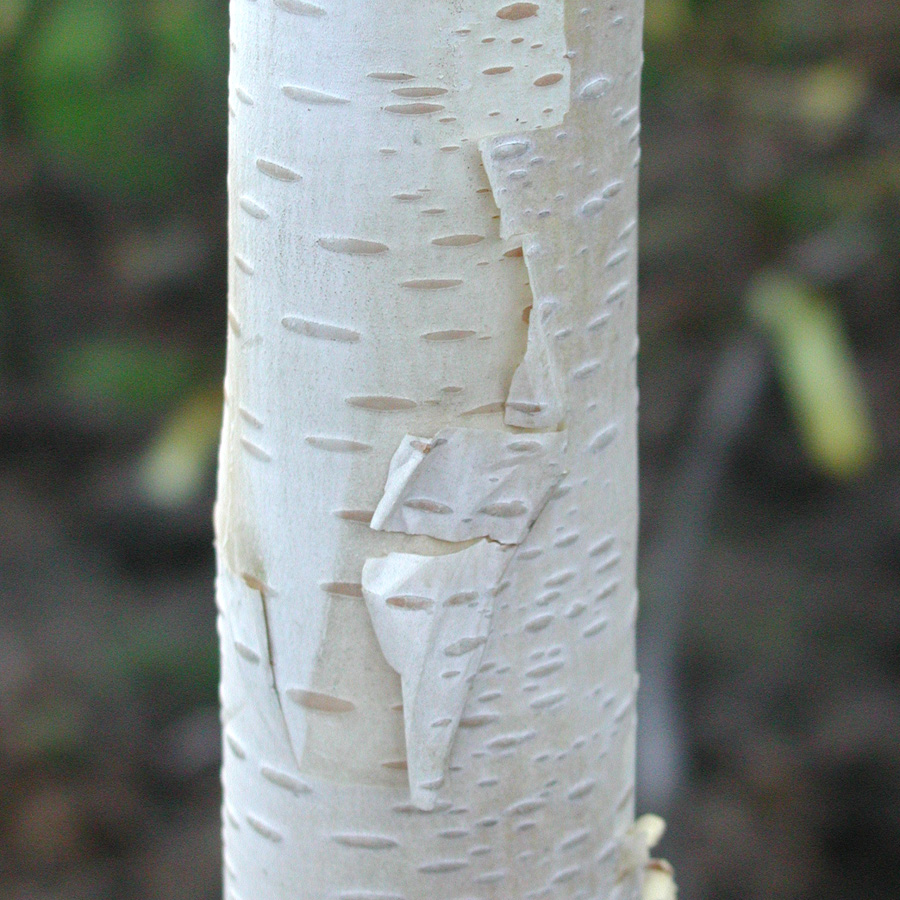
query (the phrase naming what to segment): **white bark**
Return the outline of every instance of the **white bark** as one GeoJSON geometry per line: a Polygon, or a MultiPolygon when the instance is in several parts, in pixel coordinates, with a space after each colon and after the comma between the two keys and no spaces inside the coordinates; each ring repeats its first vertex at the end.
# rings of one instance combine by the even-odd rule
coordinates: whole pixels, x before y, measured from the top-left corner
{"type": "Polygon", "coordinates": [[[237,900],[474,900],[478,898],[634,898],[640,893],[648,839],[633,821],[636,456],[635,316],[637,147],[641,8],[635,0],[319,0],[232,0],[229,342],[217,525],[224,748],[226,893],[237,900]]]}

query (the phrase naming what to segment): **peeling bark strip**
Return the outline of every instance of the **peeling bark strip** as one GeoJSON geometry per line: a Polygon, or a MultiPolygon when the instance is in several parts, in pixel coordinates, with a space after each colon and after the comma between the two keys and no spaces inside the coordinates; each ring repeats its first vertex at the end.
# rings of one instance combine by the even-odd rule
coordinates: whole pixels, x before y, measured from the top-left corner
{"type": "Polygon", "coordinates": [[[462,541],[485,536],[505,544],[520,544],[563,475],[562,458],[566,437],[561,433],[539,435],[525,442],[512,433],[457,428],[441,430],[432,441],[407,435],[392,459],[384,494],[370,522],[373,529],[431,536],[446,541],[462,541]]]}
{"type": "Polygon", "coordinates": [[[413,803],[423,810],[433,810],[444,779],[447,757],[469,693],[470,680],[479,667],[487,640],[494,594],[513,552],[509,548],[483,540],[466,549],[439,557],[392,553],[384,558],[368,560],[363,569],[363,591],[379,643],[391,667],[401,675],[409,779],[413,803]]]}
{"type": "Polygon", "coordinates": [[[222,654],[226,897],[247,900],[415,900],[576,898],[637,900],[642,880],[666,890],[666,870],[649,867],[646,830],[631,830],[633,814],[635,531],[635,227],[640,10],[633,0],[423,3],[419,0],[231,0],[229,342],[217,511],[217,598],[222,654]]]}

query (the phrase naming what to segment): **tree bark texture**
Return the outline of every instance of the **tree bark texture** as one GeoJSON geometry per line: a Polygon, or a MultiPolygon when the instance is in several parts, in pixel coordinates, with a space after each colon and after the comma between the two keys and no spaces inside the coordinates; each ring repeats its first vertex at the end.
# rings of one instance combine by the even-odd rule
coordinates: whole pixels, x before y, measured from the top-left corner
{"type": "Polygon", "coordinates": [[[523,898],[635,898],[640,893],[647,848],[633,824],[635,700],[636,401],[636,218],[641,7],[631,0],[316,0],[231,0],[229,333],[225,409],[216,515],[224,738],[225,895],[233,900],[519,900],[523,898]]]}

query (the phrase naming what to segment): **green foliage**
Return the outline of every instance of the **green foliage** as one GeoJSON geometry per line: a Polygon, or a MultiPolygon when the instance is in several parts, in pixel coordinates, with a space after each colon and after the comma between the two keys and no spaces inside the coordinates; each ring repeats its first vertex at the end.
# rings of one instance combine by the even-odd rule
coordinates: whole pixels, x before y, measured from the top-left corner
{"type": "Polygon", "coordinates": [[[135,411],[154,411],[172,402],[187,388],[193,373],[192,360],[184,353],[173,349],[121,340],[97,339],[72,347],[61,355],[54,381],[64,393],[95,403],[121,404],[135,411]]]}
{"type": "Polygon", "coordinates": [[[824,228],[841,220],[863,220],[868,217],[874,217],[880,208],[900,196],[900,150],[889,150],[881,154],[866,158],[852,158],[842,163],[798,172],[784,182],[768,196],[766,202],[775,222],[795,233],[800,235],[824,228]]]}
{"type": "Polygon", "coordinates": [[[171,715],[178,710],[187,710],[199,705],[215,704],[219,670],[218,645],[213,637],[201,643],[190,641],[173,629],[172,624],[149,615],[143,622],[133,623],[109,644],[105,662],[106,673],[114,680],[122,680],[141,694],[165,697],[171,715]]]}
{"type": "MultiPolygon", "coordinates": [[[[49,4],[21,39],[20,62],[10,88],[25,134],[45,157],[60,168],[107,191],[145,194],[157,192],[171,194],[185,186],[192,162],[191,155],[181,152],[193,120],[206,120],[209,107],[222,107],[220,86],[224,83],[227,49],[223,8],[201,0],[158,0],[144,4],[131,4],[118,0],[69,0],[49,4]]],[[[224,114],[219,110],[218,127],[224,141],[224,114]]]]}
{"type": "Polygon", "coordinates": [[[31,5],[30,0],[4,0],[0,5],[0,50],[5,49],[14,39],[22,26],[31,5]]]}

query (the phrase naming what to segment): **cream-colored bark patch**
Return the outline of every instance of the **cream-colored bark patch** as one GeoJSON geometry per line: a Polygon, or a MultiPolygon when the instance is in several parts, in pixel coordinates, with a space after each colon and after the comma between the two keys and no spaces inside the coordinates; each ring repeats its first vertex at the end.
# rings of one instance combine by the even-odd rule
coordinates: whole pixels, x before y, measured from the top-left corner
{"type": "Polygon", "coordinates": [[[645,867],[642,894],[642,900],[677,900],[677,888],[672,867],[666,860],[651,859],[645,867]]]}
{"type": "Polygon", "coordinates": [[[677,890],[671,865],[665,860],[650,858],[650,852],[661,839],[666,829],[665,821],[659,816],[652,814],[646,814],[639,817],[619,841],[616,874],[618,883],[633,881],[639,884],[641,900],[677,900],[677,890]]]}
{"type": "Polygon", "coordinates": [[[309,682],[291,681],[285,683],[288,714],[304,713],[306,733],[299,762],[300,773],[332,782],[403,787],[405,780],[403,767],[405,755],[401,713],[396,709],[401,698],[397,677],[382,657],[365,608],[355,592],[359,585],[327,585],[330,599],[325,636],[317,663],[309,682]],[[394,725],[389,729],[384,727],[385,721],[394,725]]]}

